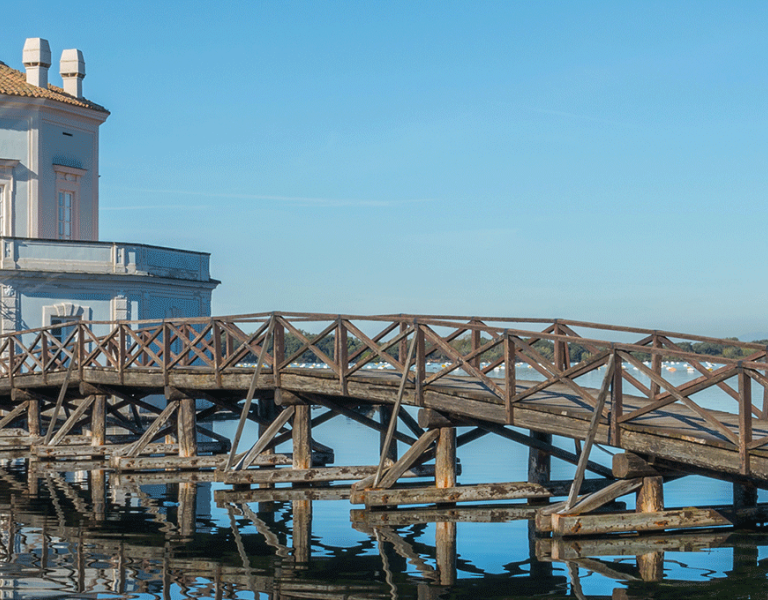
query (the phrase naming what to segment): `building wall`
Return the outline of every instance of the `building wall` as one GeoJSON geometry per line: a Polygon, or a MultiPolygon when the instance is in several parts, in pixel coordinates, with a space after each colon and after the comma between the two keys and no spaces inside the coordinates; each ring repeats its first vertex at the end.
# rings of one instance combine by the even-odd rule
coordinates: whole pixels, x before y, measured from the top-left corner
{"type": "Polygon", "coordinates": [[[6,190],[10,197],[3,199],[12,206],[12,217],[9,227],[0,234],[14,236],[24,236],[28,235],[29,222],[28,217],[28,208],[31,191],[30,181],[35,178],[35,174],[29,170],[30,144],[30,131],[29,116],[25,116],[17,112],[4,108],[0,114],[0,159],[14,159],[21,162],[8,172],[4,169],[0,170],[0,177],[5,185],[12,186],[12,190],[6,190]],[[12,178],[12,182],[7,179],[12,178]]]}
{"type": "Polygon", "coordinates": [[[58,238],[57,190],[61,185],[76,192],[72,239],[98,241],[98,127],[107,115],[37,99],[14,99],[3,102],[0,123],[0,160],[18,160],[19,164],[12,169],[14,187],[12,200],[12,228],[0,234],[11,236],[54,239],[58,238]],[[57,170],[57,164],[66,168],[57,170]]]}
{"type": "Polygon", "coordinates": [[[50,274],[21,271],[13,274],[0,273],[0,304],[2,333],[50,325],[52,317],[70,316],[74,319],[97,321],[162,319],[210,315],[211,292],[216,283],[210,282],[204,286],[170,280],[150,280],[146,278],[128,275],[120,276],[72,274],[61,277],[50,274]]]}

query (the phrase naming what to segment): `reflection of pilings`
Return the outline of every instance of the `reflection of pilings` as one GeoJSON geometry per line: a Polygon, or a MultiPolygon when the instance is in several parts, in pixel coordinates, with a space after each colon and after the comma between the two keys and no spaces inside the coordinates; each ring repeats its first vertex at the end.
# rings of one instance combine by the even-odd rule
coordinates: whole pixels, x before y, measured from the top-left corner
{"type": "Polygon", "coordinates": [[[178,511],[177,515],[179,530],[182,539],[191,539],[195,532],[196,526],[196,513],[197,485],[194,483],[180,483],[178,491],[178,511]]]}
{"type": "Polygon", "coordinates": [[[532,578],[540,578],[544,577],[549,578],[553,576],[553,566],[552,562],[539,560],[537,556],[537,542],[540,538],[537,534],[535,520],[530,518],[527,523],[530,561],[530,574],[532,578]]]}
{"type": "Polygon", "coordinates": [[[427,579],[437,582],[439,577],[435,569],[425,562],[425,560],[414,550],[412,546],[390,527],[374,527],[373,532],[380,545],[380,554],[384,552],[381,544],[385,541],[391,544],[396,553],[405,559],[418,570],[421,575],[427,579]]]}
{"type": "Polygon", "coordinates": [[[91,499],[94,519],[97,521],[104,521],[106,508],[106,472],[102,470],[89,471],[89,486],[91,493],[91,499]]]}
{"type": "Polygon", "coordinates": [[[642,580],[650,582],[657,582],[663,579],[664,551],[656,551],[644,554],[637,555],[637,564],[642,580]]]}
{"type": "Polygon", "coordinates": [[[312,512],[312,501],[308,500],[298,500],[292,502],[293,522],[293,536],[292,534],[294,557],[296,561],[302,563],[308,563],[311,555],[311,534],[312,512]]]}

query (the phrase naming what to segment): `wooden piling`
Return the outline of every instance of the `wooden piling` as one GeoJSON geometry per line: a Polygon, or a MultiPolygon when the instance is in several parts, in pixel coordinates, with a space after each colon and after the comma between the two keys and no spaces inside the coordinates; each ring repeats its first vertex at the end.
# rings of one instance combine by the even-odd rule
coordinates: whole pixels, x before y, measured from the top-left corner
{"type": "Polygon", "coordinates": [[[305,404],[295,405],[295,411],[293,417],[292,442],[293,442],[293,469],[310,469],[312,465],[311,440],[311,407],[305,404]]]}
{"type": "Polygon", "coordinates": [[[640,513],[650,513],[664,511],[663,486],[663,478],[659,476],[653,476],[651,477],[644,477],[642,484],[637,493],[636,507],[636,511],[640,513]]]}
{"type": "Polygon", "coordinates": [[[191,398],[182,398],[179,403],[177,422],[179,446],[179,457],[190,457],[198,455],[197,454],[196,419],[195,400],[191,398]]]}
{"type": "Polygon", "coordinates": [[[40,401],[35,399],[29,399],[27,407],[27,413],[28,431],[31,436],[41,436],[40,410],[40,401]]]}
{"type": "MultiPolygon", "coordinates": [[[[529,447],[528,470],[528,482],[546,486],[550,482],[551,468],[551,454],[535,447],[529,447]]],[[[531,438],[549,445],[552,445],[552,435],[534,431],[530,431],[531,438]]],[[[534,504],[548,503],[548,499],[533,499],[529,501],[534,504]]]]}
{"type": "Polygon", "coordinates": [[[451,488],[456,486],[456,429],[453,427],[444,427],[439,429],[439,434],[436,445],[435,466],[435,483],[437,488],[451,488]]]}
{"type": "Polygon", "coordinates": [[[91,444],[94,446],[100,446],[105,444],[106,438],[106,403],[107,397],[104,395],[96,395],[91,408],[91,435],[92,433],[91,444]]]}

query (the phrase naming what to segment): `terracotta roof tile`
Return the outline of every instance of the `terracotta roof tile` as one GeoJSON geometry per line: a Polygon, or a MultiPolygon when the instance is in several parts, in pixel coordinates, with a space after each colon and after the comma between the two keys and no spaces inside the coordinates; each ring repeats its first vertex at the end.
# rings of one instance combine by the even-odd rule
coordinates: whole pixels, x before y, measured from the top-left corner
{"type": "Polygon", "coordinates": [[[95,110],[109,114],[109,111],[103,107],[84,98],[79,99],[66,93],[63,89],[49,84],[47,89],[27,83],[25,74],[8,66],[0,61],[0,94],[15,96],[45,98],[84,108],[95,110]]]}

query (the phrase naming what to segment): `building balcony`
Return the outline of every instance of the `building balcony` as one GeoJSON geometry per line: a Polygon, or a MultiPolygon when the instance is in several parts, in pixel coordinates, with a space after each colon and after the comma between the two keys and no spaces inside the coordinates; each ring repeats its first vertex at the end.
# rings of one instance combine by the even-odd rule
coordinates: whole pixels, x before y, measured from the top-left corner
{"type": "Polygon", "coordinates": [[[206,253],[139,244],[1,237],[0,270],[108,274],[121,274],[156,277],[203,282],[210,282],[209,261],[210,255],[206,253]]]}

